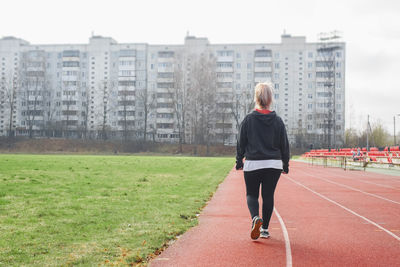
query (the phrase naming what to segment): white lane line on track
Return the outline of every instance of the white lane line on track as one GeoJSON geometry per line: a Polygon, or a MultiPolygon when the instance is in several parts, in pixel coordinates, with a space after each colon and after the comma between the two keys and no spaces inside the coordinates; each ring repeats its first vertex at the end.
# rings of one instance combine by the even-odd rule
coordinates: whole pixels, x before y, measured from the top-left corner
{"type": "Polygon", "coordinates": [[[286,227],[284,223],[282,218],[276,208],[274,208],[274,211],[278,219],[282,229],[285,241],[286,257],[286,266],[288,267],[292,267],[292,259],[290,242],[288,232],[286,227]]]}
{"type": "Polygon", "coordinates": [[[347,188],[351,190],[355,191],[368,195],[387,201],[400,205],[400,202],[395,201],[378,195],[371,193],[365,192],[361,190],[343,184],[337,183],[333,181],[310,174],[307,173],[307,172],[303,172],[305,173],[309,176],[314,177],[317,179],[319,179],[333,184],[347,188]]]}
{"type": "Polygon", "coordinates": [[[333,200],[315,191],[299,182],[291,178],[287,175],[285,175],[286,178],[296,184],[306,189],[324,199],[340,207],[354,215],[364,220],[380,229],[384,231],[388,234],[393,237],[397,240],[400,241],[400,237],[396,235],[390,231],[376,223],[361,215],[344,206],[333,200]]]}
{"type": "MultiPolygon", "coordinates": [[[[398,190],[398,189],[392,186],[379,184],[377,183],[367,181],[359,180],[355,180],[358,181],[365,183],[372,184],[378,186],[392,189],[397,190],[398,190]]],[[[345,176],[340,176],[343,177],[345,176]]],[[[349,179],[348,177],[347,179],[349,179]]]]}
{"type": "Polygon", "coordinates": [[[357,181],[364,183],[372,184],[378,186],[382,187],[389,188],[396,190],[400,190],[395,187],[387,185],[384,185],[368,181],[364,181],[364,180],[348,178],[348,177],[341,175],[339,175],[335,173],[336,178],[337,177],[340,177],[344,179],[350,180],[357,181]]]}
{"type": "MultiPolygon", "coordinates": [[[[395,176],[391,174],[388,174],[370,171],[367,170],[367,171],[356,173],[358,174],[364,178],[374,179],[389,180],[397,182],[400,182],[400,178],[399,176],[395,176]],[[392,177],[383,177],[378,175],[388,175],[392,177]]],[[[313,165],[312,167],[316,169],[322,169],[320,170],[327,168],[320,165],[313,165]]],[[[306,163],[309,165],[310,165],[310,163],[306,163]]],[[[304,163],[306,162],[301,162],[304,163]]],[[[336,167],[331,167],[334,168],[336,167]]],[[[350,171],[352,170],[347,170],[350,171]]]]}

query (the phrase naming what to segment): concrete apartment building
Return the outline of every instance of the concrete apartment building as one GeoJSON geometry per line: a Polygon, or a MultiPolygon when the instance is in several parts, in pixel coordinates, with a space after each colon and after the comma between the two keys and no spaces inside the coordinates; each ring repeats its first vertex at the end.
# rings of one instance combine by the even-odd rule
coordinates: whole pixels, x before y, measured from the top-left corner
{"type": "Polygon", "coordinates": [[[194,122],[182,107],[186,103],[183,98],[177,101],[177,92],[185,93],[188,109],[197,105],[189,100],[196,92],[190,91],[197,67],[196,58],[204,57],[212,58],[215,81],[214,118],[207,123],[209,141],[235,145],[238,124],[250,109],[254,87],[257,82],[269,81],[273,84],[275,92],[274,108],[287,125],[290,142],[327,146],[339,145],[344,141],[345,111],[345,43],[332,41],[308,43],[305,38],[283,34],[280,43],[268,44],[210,44],[207,38],[186,37],[183,45],[152,45],[141,43],[126,44],[118,43],[111,38],[92,36],[87,44],[35,45],[13,37],[0,38],[0,79],[1,83],[0,100],[0,136],[12,135],[37,136],[143,139],[146,131],[146,139],[162,142],[179,142],[179,135],[187,143],[196,142],[194,122]],[[182,113],[176,112],[181,107],[182,113]]]}

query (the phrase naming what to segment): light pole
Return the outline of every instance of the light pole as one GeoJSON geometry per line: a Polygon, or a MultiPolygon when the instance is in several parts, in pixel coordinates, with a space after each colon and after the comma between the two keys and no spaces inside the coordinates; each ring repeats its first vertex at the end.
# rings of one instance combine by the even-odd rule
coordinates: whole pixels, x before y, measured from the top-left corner
{"type": "MultiPolygon", "coordinates": [[[[394,146],[396,146],[396,116],[393,117],[394,123],[394,146]]],[[[400,116],[400,114],[397,114],[397,116],[400,116]]]]}

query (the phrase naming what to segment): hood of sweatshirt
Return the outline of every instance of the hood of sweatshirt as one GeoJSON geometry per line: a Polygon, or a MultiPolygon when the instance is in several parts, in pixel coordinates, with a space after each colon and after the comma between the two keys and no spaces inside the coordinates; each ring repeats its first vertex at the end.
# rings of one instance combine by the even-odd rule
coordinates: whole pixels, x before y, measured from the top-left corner
{"type": "Polygon", "coordinates": [[[267,114],[263,114],[256,111],[253,111],[252,114],[253,115],[264,124],[269,125],[271,125],[275,120],[277,116],[275,111],[273,111],[267,114]]]}

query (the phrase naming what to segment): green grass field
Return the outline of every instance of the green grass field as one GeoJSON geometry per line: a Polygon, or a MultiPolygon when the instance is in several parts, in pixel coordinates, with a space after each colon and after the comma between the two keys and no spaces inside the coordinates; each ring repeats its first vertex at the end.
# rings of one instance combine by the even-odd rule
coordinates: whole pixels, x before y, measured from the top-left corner
{"type": "Polygon", "coordinates": [[[146,259],[170,240],[197,224],[197,215],[234,164],[233,158],[219,158],[120,156],[75,156],[53,155],[0,155],[0,266],[39,266],[80,265],[84,266],[146,263],[146,259]]]}

